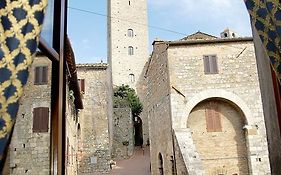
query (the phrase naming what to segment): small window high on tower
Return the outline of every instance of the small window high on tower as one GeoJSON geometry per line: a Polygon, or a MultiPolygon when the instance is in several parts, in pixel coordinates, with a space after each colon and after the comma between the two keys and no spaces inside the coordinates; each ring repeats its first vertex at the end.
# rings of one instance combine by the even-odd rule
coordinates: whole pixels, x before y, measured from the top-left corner
{"type": "Polygon", "coordinates": [[[133,29],[128,29],[127,36],[129,37],[133,37],[134,35],[134,33],[133,29]]]}
{"type": "Polygon", "coordinates": [[[128,55],[134,55],[134,48],[131,46],[129,46],[128,49],[128,55]]]}
{"type": "Polygon", "coordinates": [[[129,79],[131,83],[135,82],[135,75],[131,73],[130,75],[129,73],[129,79]]]}

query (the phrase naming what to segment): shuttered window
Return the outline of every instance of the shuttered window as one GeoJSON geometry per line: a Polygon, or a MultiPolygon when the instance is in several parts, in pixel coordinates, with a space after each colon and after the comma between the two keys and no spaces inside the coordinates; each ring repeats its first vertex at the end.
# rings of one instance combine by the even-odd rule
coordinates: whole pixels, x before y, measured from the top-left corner
{"type": "Polygon", "coordinates": [[[205,112],[206,120],[206,124],[207,132],[220,132],[222,131],[221,120],[220,114],[218,108],[218,103],[216,102],[209,102],[206,106],[205,112]]]}
{"type": "Polygon", "coordinates": [[[33,111],[33,132],[48,132],[49,120],[49,108],[47,107],[37,107],[39,108],[34,108],[33,111]]]}
{"type": "Polygon", "coordinates": [[[35,66],[35,71],[34,84],[37,85],[43,85],[48,83],[48,67],[46,66],[37,66],[36,68],[35,66]]]}
{"type": "Polygon", "coordinates": [[[218,72],[217,57],[216,55],[206,55],[203,57],[204,65],[204,70],[205,74],[217,74],[218,72]]]}
{"type": "Polygon", "coordinates": [[[79,86],[80,90],[80,92],[85,93],[85,80],[83,79],[78,79],[79,86]]]}

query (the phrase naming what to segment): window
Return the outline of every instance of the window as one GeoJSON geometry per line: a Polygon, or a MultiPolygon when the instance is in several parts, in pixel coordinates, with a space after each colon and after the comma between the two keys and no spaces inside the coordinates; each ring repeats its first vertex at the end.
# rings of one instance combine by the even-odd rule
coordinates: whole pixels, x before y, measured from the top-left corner
{"type": "Polygon", "coordinates": [[[37,107],[39,108],[34,108],[33,113],[33,132],[48,132],[49,118],[49,108],[47,107],[37,107]]]}
{"type": "Polygon", "coordinates": [[[35,66],[35,71],[34,84],[37,85],[44,85],[48,83],[48,67],[46,66],[37,66],[36,68],[35,66]]]}
{"type": "Polygon", "coordinates": [[[129,79],[131,83],[135,82],[135,75],[133,74],[129,74],[129,79]]]}
{"type": "Polygon", "coordinates": [[[131,46],[129,46],[128,49],[128,55],[134,55],[134,48],[131,46]]]}
{"type": "Polygon", "coordinates": [[[211,101],[213,102],[208,102],[207,106],[206,104],[205,114],[206,118],[206,122],[207,132],[221,132],[222,130],[220,114],[218,108],[218,104],[219,103],[211,101]]]}
{"type": "Polygon", "coordinates": [[[85,80],[83,79],[78,79],[78,82],[80,90],[81,93],[85,93],[85,80]]]}
{"type": "Polygon", "coordinates": [[[131,1],[129,1],[129,5],[131,5],[131,1]]]}
{"type": "Polygon", "coordinates": [[[134,34],[133,29],[128,29],[127,36],[130,37],[134,37],[134,34]]]}
{"type": "Polygon", "coordinates": [[[204,65],[204,70],[205,74],[217,74],[218,72],[217,57],[216,55],[206,55],[203,57],[204,65]]]}

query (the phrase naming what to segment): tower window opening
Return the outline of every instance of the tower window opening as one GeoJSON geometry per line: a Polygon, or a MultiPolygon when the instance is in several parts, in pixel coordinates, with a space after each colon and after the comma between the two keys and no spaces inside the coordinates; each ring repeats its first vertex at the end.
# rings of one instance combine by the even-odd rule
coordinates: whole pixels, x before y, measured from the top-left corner
{"type": "Polygon", "coordinates": [[[131,46],[129,46],[128,49],[128,55],[134,55],[134,48],[131,46]]]}
{"type": "Polygon", "coordinates": [[[129,0],[129,5],[131,5],[131,2],[129,0]]]}
{"type": "Polygon", "coordinates": [[[128,37],[134,37],[134,33],[133,29],[128,29],[127,34],[128,37]]]}
{"type": "Polygon", "coordinates": [[[131,83],[135,82],[135,75],[131,73],[130,75],[129,73],[129,80],[131,83]]]}

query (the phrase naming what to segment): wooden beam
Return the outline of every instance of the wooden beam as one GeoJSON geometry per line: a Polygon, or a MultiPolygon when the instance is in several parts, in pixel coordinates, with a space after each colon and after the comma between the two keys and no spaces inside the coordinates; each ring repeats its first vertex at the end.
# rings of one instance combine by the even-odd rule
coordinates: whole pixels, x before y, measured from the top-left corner
{"type": "Polygon", "coordinates": [[[39,46],[39,48],[44,54],[45,55],[52,61],[57,61],[58,63],[59,59],[59,55],[58,52],[56,52],[53,48],[49,46],[47,42],[46,42],[44,38],[40,37],[39,44],[38,48],[39,46]]]}
{"type": "Polygon", "coordinates": [[[52,130],[51,137],[52,135],[51,144],[52,149],[51,158],[51,175],[61,175],[65,174],[65,115],[66,93],[66,61],[64,57],[64,51],[66,35],[67,19],[66,21],[67,13],[67,0],[54,0],[54,19],[53,42],[53,46],[54,50],[58,53],[59,61],[57,62],[53,62],[52,67],[52,112],[52,130]]]}

